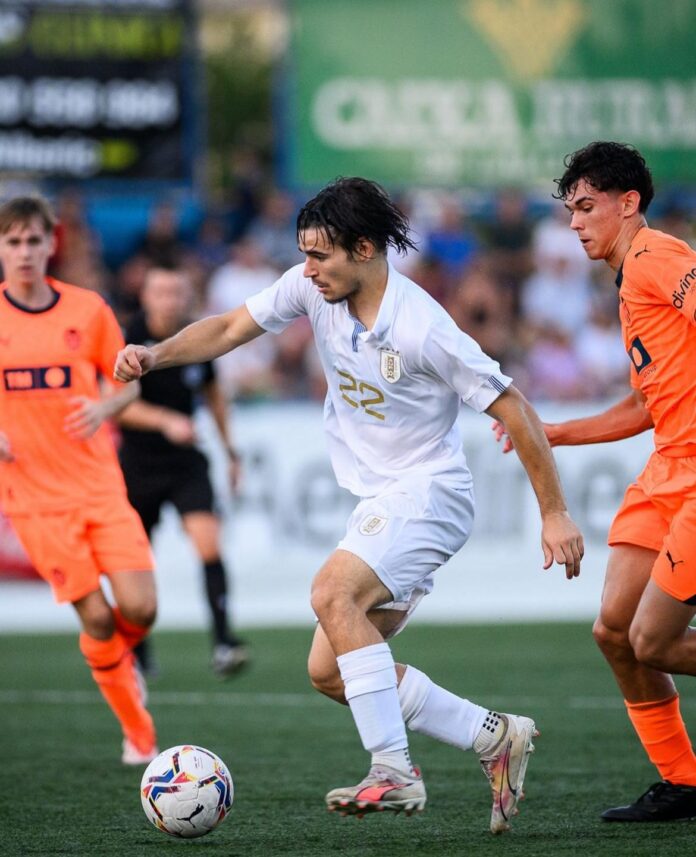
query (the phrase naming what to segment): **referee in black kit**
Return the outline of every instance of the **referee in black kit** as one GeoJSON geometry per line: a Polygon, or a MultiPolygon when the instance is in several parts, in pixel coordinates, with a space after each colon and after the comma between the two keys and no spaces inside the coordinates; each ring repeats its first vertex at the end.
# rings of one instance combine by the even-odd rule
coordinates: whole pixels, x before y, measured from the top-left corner
{"type": "MultiPolygon", "coordinates": [[[[228,452],[232,489],[236,489],[239,476],[239,458],[230,441],[226,416],[226,404],[216,381],[213,363],[172,367],[141,379],[141,398],[128,407],[119,418],[123,436],[120,458],[131,503],[138,512],[149,535],[158,521],[162,505],[168,501],[174,506],[203,566],[206,592],[210,612],[213,643],[212,669],[220,677],[230,676],[248,662],[248,650],[230,630],[227,608],[227,579],[220,552],[220,519],[213,509],[213,496],[206,457],[195,447],[196,437],[193,414],[200,401],[209,408],[228,452]]],[[[148,272],[141,295],[142,311],[133,318],[126,331],[127,342],[149,345],[171,336],[188,323],[193,291],[187,275],[179,270],[153,268],[148,272]]],[[[155,672],[151,650],[139,647],[135,653],[144,672],[155,672]]]]}

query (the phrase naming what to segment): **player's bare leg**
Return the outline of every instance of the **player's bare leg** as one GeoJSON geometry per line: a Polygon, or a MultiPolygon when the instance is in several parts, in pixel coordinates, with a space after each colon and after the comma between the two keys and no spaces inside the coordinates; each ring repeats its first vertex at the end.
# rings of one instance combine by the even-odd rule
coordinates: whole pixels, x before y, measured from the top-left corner
{"type": "Polygon", "coordinates": [[[638,624],[632,641],[630,630],[645,591],[651,588],[650,576],[658,551],[622,543],[611,548],[599,617],[594,626],[595,640],[608,662],[625,700],[629,717],[649,757],[660,773],[662,781],[653,785],[632,804],[607,809],[602,815],[603,820],[621,822],[670,820],[674,818],[696,816],[696,760],[679,708],[679,698],[671,675],[657,668],[658,662],[642,664],[634,650],[634,642],[642,646],[637,634],[638,624]]]}
{"type": "MultiPolygon", "coordinates": [[[[312,685],[316,690],[337,702],[344,705],[348,704],[345,697],[344,686],[337,663],[335,653],[321,625],[317,625],[308,658],[308,672],[312,685]]],[[[390,639],[394,632],[406,617],[406,612],[386,609],[376,609],[368,611],[367,615],[372,623],[378,630],[384,640],[390,639]]],[[[398,663],[394,665],[397,673],[397,681],[400,682],[406,667],[398,663]]]]}
{"type": "Polygon", "coordinates": [[[145,636],[156,619],[157,599],[154,575],[151,571],[120,571],[109,574],[109,580],[116,604],[120,615],[129,623],[140,628],[141,636],[145,636]]]}
{"type": "Polygon", "coordinates": [[[647,702],[667,698],[676,692],[671,676],[639,662],[634,652],[629,636],[629,631],[643,593],[648,583],[657,552],[646,548],[626,544],[614,546],[611,550],[603,591],[599,616],[594,624],[593,633],[596,642],[610,666],[624,698],[629,702],[636,703],[647,702]]]}
{"type": "MultiPolygon", "coordinates": [[[[137,650],[142,646],[147,646],[149,633],[155,619],[157,606],[154,575],[149,572],[122,571],[110,574],[110,582],[116,603],[113,612],[116,628],[123,637],[129,649],[133,650],[137,657],[137,650]]],[[[138,676],[140,682],[144,703],[146,694],[144,671],[139,669],[138,676]]]]}
{"type": "Polygon", "coordinates": [[[328,809],[360,816],[366,813],[385,810],[409,814],[423,810],[426,799],[425,788],[419,771],[411,765],[405,727],[398,698],[396,670],[391,652],[382,635],[366,615],[372,607],[393,600],[391,594],[365,562],[347,550],[336,550],[315,577],[312,592],[312,605],[332,650],[336,656],[345,694],[365,749],[371,753],[371,767],[365,779],[356,785],[334,789],[325,796],[328,809]]]}
{"type": "Polygon", "coordinates": [[[640,662],[656,670],[672,673],[696,676],[696,630],[688,627],[696,612],[693,605],[685,604],[664,592],[651,580],[647,585],[638,607],[629,634],[636,656],[640,662]]]}
{"type": "Polygon", "coordinates": [[[115,628],[113,612],[102,591],[99,589],[74,602],[73,604],[81,623],[83,631],[98,640],[107,640],[113,635],[115,628]]]}

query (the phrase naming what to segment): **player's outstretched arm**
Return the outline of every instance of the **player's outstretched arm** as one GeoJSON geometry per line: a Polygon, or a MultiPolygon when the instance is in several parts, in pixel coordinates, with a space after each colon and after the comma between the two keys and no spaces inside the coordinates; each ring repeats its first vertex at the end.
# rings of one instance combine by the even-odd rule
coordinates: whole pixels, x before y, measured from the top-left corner
{"type": "Polygon", "coordinates": [[[542,519],[542,547],[544,555],[544,569],[549,568],[554,561],[565,566],[567,579],[571,579],[579,575],[584,548],[582,535],[568,514],[559,477],[548,440],[541,422],[533,407],[515,387],[511,386],[488,408],[487,413],[503,424],[527,473],[538,500],[542,519]]]}
{"type": "Polygon", "coordinates": [[[211,316],[187,326],[174,336],[151,347],[139,345],[128,345],[118,353],[114,370],[114,377],[121,381],[135,380],[150,371],[171,366],[208,361],[220,356],[259,336],[265,332],[252,318],[245,305],[224,314],[211,316]]]}
{"type": "Polygon", "coordinates": [[[634,436],[652,428],[654,424],[643,393],[636,389],[618,403],[599,414],[558,424],[548,424],[545,428],[551,446],[589,444],[615,441],[634,436]]]}
{"type": "MultiPolygon", "coordinates": [[[[551,446],[572,445],[580,445],[616,441],[636,435],[653,427],[653,420],[647,408],[644,395],[638,390],[634,390],[626,398],[599,414],[560,423],[542,423],[545,434],[551,446]]],[[[503,453],[511,452],[514,446],[506,427],[499,419],[491,425],[497,441],[503,441],[503,453]]]]}

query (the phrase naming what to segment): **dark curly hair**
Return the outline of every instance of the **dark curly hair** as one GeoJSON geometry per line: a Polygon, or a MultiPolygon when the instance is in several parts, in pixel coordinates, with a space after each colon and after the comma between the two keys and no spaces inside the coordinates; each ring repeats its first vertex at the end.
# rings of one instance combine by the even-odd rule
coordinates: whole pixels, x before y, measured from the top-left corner
{"type": "Polygon", "coordinates": [[[644,213],[655,195],[651,173],[644,159],[638,150],[628,144],[600,141],[595,141],[565,157],[564,162],[566,169],[562,177],[555,180],[558,192],[552,195],[558,199],[565,200],[573,194],[578,182],[583,179],[598,191],[637,191],[640,196],[639,212],[644,213]]]}
{"type": "Polygon", "coordinates": [[[403,254],[410,248],[415,250],[415,244],[409,236],[409,220],[396,206],[382,187],[375,182],[359,177],[340,177],[326,186],[300,210],[297,219],[297,237],[299,243],[302,233],[309,229],[321,230],[332,245],[337,244],[349,253],[354,252],[360,239],[366,239],[373,243],[379,252],[385,252],[389,244],[403,254]]]}

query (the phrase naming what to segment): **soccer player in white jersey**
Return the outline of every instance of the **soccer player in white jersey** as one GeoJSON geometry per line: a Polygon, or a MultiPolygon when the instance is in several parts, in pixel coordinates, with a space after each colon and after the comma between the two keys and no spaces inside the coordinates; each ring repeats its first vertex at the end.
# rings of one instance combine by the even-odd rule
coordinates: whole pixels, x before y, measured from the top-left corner
{"type": "Polygon", "coordinates": [[[446,691],[413,666],[395,664],[387,640],[401,630],[420,599],[431,590],[435,571],[465,544],[473,526],[474,508],[471,479],[456,422],[461,403],[501,421],[512,439],[536,493],[541,513],[544,568],[560,563],[569,579],[579,575],[583,537],[568,515],[551,451],[535,411],[500,369],[427,293],[388,264],[387,248],[412,248],[407,221],[377,184],[361,178],[340,178],[326,187],[300,211],[297,224],[298,244],[307,259],[234,311],[200,320],[152,348],[131,344],[118,354],[114,376],[126,382],[154,369],[213,359],[268,331],[278,333],[300,315],[310,318],[328,386],[324,415],[331,457],[338,482],[359,497],[345,535],[313,580],[311,603],[319,621],[309,656],[309,673],[315,689],[350,707],[364,748],[372,755],[369,773],[359,785],[333,789],[325,798],[329,809],[356,815],[383,810],[422,811],[427,796],[421,775],[409,758],[406,727],[477,754],[494,793],[490,827],[495,834],[508,829],[520,795],[536,725],[531,718],[495,712],[446,691]]]}

